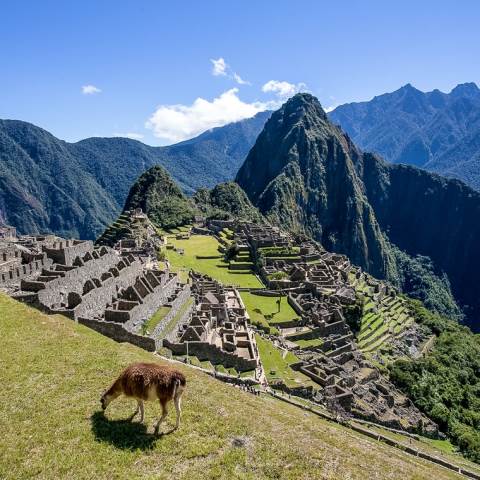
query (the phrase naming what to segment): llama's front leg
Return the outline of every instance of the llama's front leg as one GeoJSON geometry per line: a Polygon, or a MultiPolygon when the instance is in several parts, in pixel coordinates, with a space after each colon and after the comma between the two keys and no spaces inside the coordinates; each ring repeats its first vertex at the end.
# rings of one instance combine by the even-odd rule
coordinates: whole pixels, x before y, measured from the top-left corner
{"type": "Polygon", "coordinates": [[[158,434],[160,426],[160,425],[167,415],[168,412],[166,402],[161,400],[160,399],[160,404],[162,408],[162,414],[160,418],[155,427],[155,434],[158,434]]]}
{"type": "Polygon", "coordinates": [[[144,401],[142,400],[139,401],[140,419],[140,423],[143,423],[144,421],[144,401]]]}
{"type": "MultiPolygon", "coordinates": [[[[142,412],[143,409],[141,405],[142,403],[142,401],[141,400],[137,400],[137,407],[134,413],[129,417],[129,421],[132,421],[139,412],[142,412]]],[[[143,412],[141,415],[143,419],[143,412]]]]}
{"type": "Polygon", "coordinates": [[[176,411],[176,422],[175,429],[178,429],[180,421],[181,411],[181,396],[178,396],[174,398],[174,402],[176,411]]]}

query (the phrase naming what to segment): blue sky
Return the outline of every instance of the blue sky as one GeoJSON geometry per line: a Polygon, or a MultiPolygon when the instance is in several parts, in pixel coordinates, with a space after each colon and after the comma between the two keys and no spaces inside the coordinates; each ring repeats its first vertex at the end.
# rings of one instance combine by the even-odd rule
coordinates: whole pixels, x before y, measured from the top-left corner
{"type": "Polygon", "coordinates": [[[61,138],[72,142],[89,136],[107,136],[133,134],[148,144],[166,144],[190,137],[207,128],[250,115],[263,108],[276,106],[294,91],[306,89],[318,97],[325,107],[367,99],[411,83],[419,89],[450,91],[456,84],[473,81],[480,84],[480,4],[477,0],[435,1],[288,1],[227,1],[71,0],[3,0],[1,10],[0,47],[0,117],[26,120],[44,128],[61,138]]]}

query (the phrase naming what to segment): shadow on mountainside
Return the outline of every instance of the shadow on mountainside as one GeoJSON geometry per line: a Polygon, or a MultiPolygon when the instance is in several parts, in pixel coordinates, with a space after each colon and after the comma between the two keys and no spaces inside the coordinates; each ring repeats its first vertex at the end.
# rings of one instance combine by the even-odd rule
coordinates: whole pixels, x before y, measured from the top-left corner
{"type": "Polygon", "coordinates": [[[138,422],[132,421],[128,419],[122,419],[112,420],[107,418],[102,411],[98,411],[92,414],[91,419],[92,430],[95,436],[96,441],[109,443],[120,449],[131,450],[141,449],[142,450],[149,450],[153,448],[157,440],[161,439],[163,435],[170,433],[170,431],[159,435],[147,432],[147,426],[138,422]]]}

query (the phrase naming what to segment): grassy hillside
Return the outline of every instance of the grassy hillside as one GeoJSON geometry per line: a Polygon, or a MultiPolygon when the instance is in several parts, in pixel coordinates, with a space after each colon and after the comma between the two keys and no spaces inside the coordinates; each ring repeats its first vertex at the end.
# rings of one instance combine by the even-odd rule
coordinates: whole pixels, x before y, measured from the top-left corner
{"type": "MultiPolygon", "coordinates": [[[[134,409],[134,401],[119,400],[111,405],[105,418],[100,411],[99,397],[102,391],[130,361],[161,359],[130,345],[115,342],[60,316],[46,316],[0,294],[0,334],[2,341],[0,352],[0,406],[0,479],[41,478],[193,478],[197,479],[226,478],[293,478],[297,479],[380,478],[442,479],[459,477],[443,469],[404,454],[400,451],[368,439],[273,399],[253,396],[216,381],[198,371],[183,367],[188,384],[184,399],[183,423],[179,431],[157,438],[152,435],[154,419],[158,417],[160,408],[157,404],[147,404],[146,415],[147,427],[123,421],[134,409]]],[[[169,417],[169,425],[164,425],[163,431],[169,431],[173,417],[169,417]]]]}

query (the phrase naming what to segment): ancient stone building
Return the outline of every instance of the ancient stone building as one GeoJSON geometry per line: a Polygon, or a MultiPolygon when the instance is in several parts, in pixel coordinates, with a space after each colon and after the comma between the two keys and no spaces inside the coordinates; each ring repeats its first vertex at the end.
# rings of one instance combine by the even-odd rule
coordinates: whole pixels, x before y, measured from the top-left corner
{"type": "Polygon", "coordinates": [[[211,278],[191,273],[192,289],[195,299],[195,306],[191,314],[184,322],[179,324],[177,328],[162,344],[178,355],[194,355],[201,360],[207,360],[214,364],[221,364],[228,368],[232,367],[239,371],[247,371],[256,369],[259,363],[258,352],[253,333],[248,324],[248,314],[237,290],[225,288],[211,278]]]}

